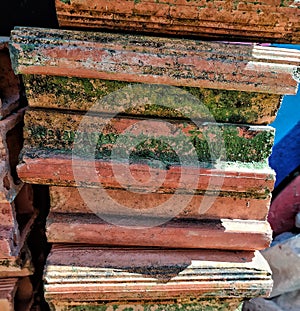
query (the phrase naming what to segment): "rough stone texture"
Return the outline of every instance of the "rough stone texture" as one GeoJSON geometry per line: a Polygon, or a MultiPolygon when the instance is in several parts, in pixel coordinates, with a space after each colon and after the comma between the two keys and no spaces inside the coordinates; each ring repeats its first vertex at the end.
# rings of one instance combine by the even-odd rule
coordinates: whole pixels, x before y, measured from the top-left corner
{"type": "Polygon", "coordinates": [[[111,218],[116,222],[124,223],[124,227],[107,223],[94,214],[64,214],[51,212],[47,219],[47,238],[50,243],[79,243],[99,245],[124,246],[164,247],[167,248],[189,248],[243,250],[256,250],[263,249],[269,246],[271,239],[271,231],[266,221],[239,220],[224,219],[220,220],[172,220],[155,227],[148,227],[140,228],[139,223],[139,218],[136,218],[136,226],[134,217],[129,218],[130,225],[127,225],[125,216],[111,218]]]}
{"type": "Polygon", "coordinates": [[[298,290],[291,292],[286,293],[272,299],[282,310],[287,311],[298,311],[300,308],[300,291],[298,288],[298,290]]]}
{"type": "Polygon", "coordinates": [[[249,124],[269,124],[274,120],[281,101],[281,96],[276,94],[256,93],[184,87],[180,89],[158,85],[134,84],[133,88],[128,82],[81,78],[38,75],[23,75],[23,80],[25,85],[28,102],[30,107],[53,109],[65,109],[85,112],[91,109],[98,112],[111,114],[124,113],[130,115],[165,117],[181,117],[192,119],[206,118],[220,122],[225,122],[249,124]],[[204,110],[203,105],[207,108],[210,115],[204,110]]]}
{"type": "Polygon", "coordinates": [[[60,26],[77,28],[127,30],[133,31],[179,35],[192,35],[213,38],[227,38],[239,40],[251,40],[256,41],[300,43],[299,29],[300,25],[300,10],[298,1],[257,1],[253,2],[245,1],[220,1],[214,0],[210,1],[198,0],[191,1],[187,0],[171,0],[165,1],[143,0],[113,0],[109,1],[101,0],[92,1],[72,0],[56,0],[56,9],[60,26]]]}
{"type": "Polygon", "coordinates": [[[23,123],[24,109],[19,110],[19,111],[0,121],[0,201],[5,200],[12,202],[16,196],[22,186],[22,184],[17,175],[16,170],[16,166],[19,160],[18,157],[21,149],[23,145],[23,138],[22,129],[23,123]]]}
{"type": "Polygon", "coordinates": [[[16,76],[13,71],[11,65],[8,48],[8,44],[9,38],[0,37],[0,120],[8,115],[19,106],[20,92],[20,82],[19,77],[16,76]]]}
{"type": "Polygon", "coordinates": [[[267,249],[262,252],[262,254],[268,262],[273,273],[272,277],[274,281],[274,285],[272,290],[271,297],[274,297],[281,294],[288,292],[294,291],[300,289],[300,235],[296,236],[285,241],[267,249]]]}
{"type": "MultiPolygon", "coordinates": [[[[217,197],[214,192],[208,192],[204,194],[198,194],[191,197],[187,194],[138,193],[122,190],[114,190],[106,189],[104,195],[96,188],[81,188],[80,191],[84,191],[88,197],[93,198],[94,202],[99,205],[99,211],[102,206],[104,196],[108,196],[120,204],[135,210],[144,209],[150,209],[163,203],[175,196],[178,203],[181,202],[188,202],[184,208],[177,216],[179,218],[190,218],[197,219],[201,218],[210,219],[218,219],[222,218],[237,219],[265,220],[267,215],[270,201],[270,195],[260,197],[250,193],[219,193],[217,197]],[[213,203],[208,210],[202,210],[200,204],[210,197],[213,199],[213,203]]],[[[51,211],[58,213],[67,213],[90,214],[95,212],[87,204],[78,192],[78,188],[72,187],[64,187],[50,186],[51,211]]],[[[120,214],[119,210],[114,208],[114,204],[106,204],[111,214],[120,214]]],[[[155,216],[160,216],[158,212],[155,216]]]]}
{"type": "Polygon", "coordinates": [[[111,117],[102,114],[85,116],[81,114],[47,109],[41,110],[34,109],[26,112],[25,117],[24,136],[26,149],[44,149],[57,151],[68,154],[73,153],[74,143],[81,144],[79,156],[88,156],[90,148],[95,148],[95,159],[110,159],[112,151],[118,145],[118,161],[123,161],[129,157],[128,148],[133,148],[130,155],[130,161],[135,162],[148,161],[152,159],[163,162],[167,165],[181,163],[193,163],[197,160],[201,163],[213,163],[217,161],[240,162],[254,163],[259,162],[265,163],[271,153],[274,137],[274,129],[270,127],[239,125],[202,122],[198,125],[189,120],[180,120],[176,119],[160,120],[153,118],[138,118],[117,116],[111,117]],[[190,152],[195,151],[195,156],[190,152]],[[122,136],[127,138],[122,140],[122,136]]]}
{"type": "Polygon", "coordinates": [[[170,85],[233,90],[252,92],[262,92],[278,94],[295,94],[297,87],[297,77],[299,69],[300,57],[298,50],[284,49],[254,45],[236,44],[187,40],[183,39],[136,36],[132,35],[84,32],[21,27],[15,29],[12,33],[10,50],[15,72],[25,74],[40,74],[88,78],[93,78],[123,81],[170,85]]]}
{"type": "Polygon", "coordinates": [[[300,308],[300,291],[298,290],[296,291],[295,291],[283,294],[280,295],[271,299],[257,298],[252,299],[249,301],[244,303],[242,311],[298,311],[300,308]]]}
{"type": "Polygon", "coordinates": [[[45,273],[45,294],[48,301],[54,310],[78,310],[85,305],[86,310],[126,310],[125,305],[132,310],[200,310],[235,310],[230,303],[243,298],[268,295],[272,284],[269,268],[259,253],[247,252],[225,252],[214,250],[167,250],[103,248],[97,246],[69,245],[59,246],[55,244],[47,262],[45,273]],[[127,300],[136,301],[128,304],[127,300]]]}
{"type": "Polygon", "coordinates": [[[295,219],[298,212],[300,212],[300,176],[297,176],[279,193],[273,201],[271,205],[270,210],[268,217],[268,221],[270,222],[272,229],[275,233],[275,234],[279,234],[283,232],[289,231],[293,229],[295,225],[295,219]]]}
{"type": "Polygon", "coordinates": [[[244,302],[242,311],[286,311],[288,310],[284,310],[277,305],[274,301],[265,299],[260,297],[252,299],[249,301],[244,302]]]}
{"type": "Polygon", "coordinates": [[[30,156],[23,155],[23,163],[18,165],[18,174],[21,179],[29,183],[68,186],[99,186],[100,182],[104,188],[115,189],[120,189],[129,188],[135,190],[152,189],[159,189],[153,192],[164,193],[174,193],[174,189],[180,189],[186,193],[194,193],[194,191],[203,191],[216,190],[232,192],[254,193],[258,195],[264,195],[268,194],[273,190],[274,180],[274,173],[267,165],[263,167],[258,168],[250,164],[246,166],[227,163],[220,163],[210,168],[202,168],[170,166],[167,170],[162,168],[154,168],[148,165],[142,164],[137,164],[131,165],[119,163],[112,164],[108,162],[99,160],[93,161],[76,159],[58,154],[47,152],[37,150],[36,154],[29,154],[30,156]],[[149,173],[159,176],[166,176],[162,185],[160,180],[151,180],[149,186],[149,173]],[[74,179],[74,169],[84,168],[83,172],[74,179]],[[122,178],[122,187],[115,177],[113,172],[118,172],[118,176],[122,178]],[[179,182],[184,171],[185,183],[179,182]],[[133,178],[127,174],[129,169],[133,178]]]}

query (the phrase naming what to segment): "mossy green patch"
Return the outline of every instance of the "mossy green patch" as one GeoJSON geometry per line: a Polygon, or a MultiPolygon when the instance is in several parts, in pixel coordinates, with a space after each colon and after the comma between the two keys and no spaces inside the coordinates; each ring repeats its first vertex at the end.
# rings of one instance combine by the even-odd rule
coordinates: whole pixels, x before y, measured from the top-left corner
{"type": "Polygon", "coordinates": [[[218,90],[186,87],[177,88],[173,87],[168,90],[167,87],[157,85],[154,90],[143,84],[104,80],[34,75],[24,75],[24,81],[30,106],[87,111],[92,108],[100,112],[113,113],[123,113],[129,115],[187,118],[207,118],[214,119],[218,122],[257,124],[270,123],[275,117],[280,101],[280,95],[257,93],[252,93],[237,91],[218,90]],[[132,95],[122,89],[130,85],[134,85],[136,94],[132,95]],[[178,89],[177,95],[173,92],[178,89]]]}
{"type": "Polygon", "coordinates": [[[147,302],[133,303],[129,303],[127,304],[119,302],[118,305],[113,305],[109,303],[105,304],[99,303],[95,305],[86,305],[84,304],[76,306],[67,306],[62,310],[67,311],[132,311],[136,310],[143,311],[224,311],[235,310],[239,303],[240,299],[220,299],[209,298],[205,299],[190,299],[196,301],[188,303],[175,301],[172,303],[170,302],[166,303],[162,302],[152,303],[147,302]]]}
{"type": "Polygon", "coordinates": [[[247,137],[251,131],[244,131],[244,127],[220,126],[209,130],[209,134],[213,138],[207,139],[206,129],[198,129],[191,131],[183,140],[181,135],[174,137],[170,137],[166,140],[165,136],[158,136],[154,138],[146,134],[132,135],[120,140],[121,135],[115,132],[97,132],[83,133],[72,130],[67,130],[56,128],[48,128],[45,126],[34,124],[27,124],[25,128],[26,137],[25,144],[31,147],[35,147],[52,150],[59,150],[70,153],[74,147],[74,140],[79,148],[76,149],[79,156],[83,156],[94,154],[96,159],[106,159],[111,157],[114,148],[114,155],[118,155],[118,160],[130,159],[133,162],[147,161],[151,160],[160,161],[166,165],[188,163],[195,161],[193,155],[195,151],[198,161],[205,163],[215,163],[216,161],[243,162],[247,163],[258,162],[265,162],[270,155],[273,142],[274,131],[266,131],[254,132],[252,137],[247,137]]]}

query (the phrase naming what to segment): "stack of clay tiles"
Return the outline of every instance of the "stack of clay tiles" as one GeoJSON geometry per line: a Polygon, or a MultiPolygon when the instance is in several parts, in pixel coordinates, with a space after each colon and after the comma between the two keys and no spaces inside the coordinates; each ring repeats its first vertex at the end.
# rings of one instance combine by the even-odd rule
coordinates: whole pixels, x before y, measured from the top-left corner
{"type": "Polygon", "coordinates": [[[18,163],[18,157],[23,145],[23,124],[24,108],[20,108],[20,83],[19,78],[12,71],[8,48],[8,38],[0,38],[0,311],[8,311],[19,310],[30,310],[33,295],[31,282],[29,277],[33,272],[29,250],[26,244],[26,240],[35,217],[36,213],[33,207],[32,192],[31,186],[22,183],[19,179],[16,172],[16,166],[18,163]]]}
{"type": "Polygon", "coordinates": [[[22,75],[29,105],[25,115],[24,144],[18,175],[24,182],[49,185],[50,197],[50,212],[47,219],[47,237],[52,246],[45,269],[45,298],[53,310],[235,310],[244,299],[268,295],[272,285],[270,269],[258,251],[267,247],[271,239],[271,230],[266,220],[275,176],[267,162],[273,144],[274,130],[266,125],[274,120],[283,94],[296,94],[300,60],[300,52],[252,43],[231,43],[223,40],[271,41],[293,43],[299,41],[299,10],[296,1],[172,1],[132,0],[98,1],[56,0],[57,14],[61,27],[86,28],[90,31],[17,27],[12,33],[10,50],[15,72],[22,75]],[[203,41],[204,37],[222,41],[203,41]]]}

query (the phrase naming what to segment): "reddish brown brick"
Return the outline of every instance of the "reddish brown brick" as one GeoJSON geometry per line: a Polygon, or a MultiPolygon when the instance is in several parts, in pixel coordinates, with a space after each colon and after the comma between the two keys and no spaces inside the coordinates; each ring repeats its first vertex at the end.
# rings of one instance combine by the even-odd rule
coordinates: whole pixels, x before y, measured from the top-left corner
{"type": "Polygon", "coordinates": [[[105,248],[96,246],[80,245],[54,245],[51,253],[48,258],[45,276],[45,295],[48,302],[60,309],[71,310],[72,306],[93,306],[106,305],[110,307],[113,303],[118,310],[124,310],[125,305],[132,310],[147,310],[152,305],[151,310],[158,310],[164,306],[168,311],[168,303],[180,310],[205,310],[211,308],[215,309],[223,305],[228,311],[228,305],[235,300],[268,295],[272,284],[270,271],[265,261],[258,252],[229,252],[214,250],[167,250],[120,248],[105,248]],[[134,299],[135,303],[127,302],[134,299]]]}
{"type": "Polygon", "coordinates": [[[56,0],[56,9],[60,26],[76,28],[101,29],[126,30],[148,33],[160,33],[176,35],[188,35],[221,39],[226,38],[245,41],[283,42],[300,43],[299,29],[300,25],[300,15],[299,4],[292,0],[288,1],[232,1],[228,0],[224,1],[213,0],[209,1],[199,0],[195,1],[179,0],[156,1],[152,0],[114,0],[108,1],[102,0],[90,1],[73,0],[69,1],[56,0]]]}
{"type": "MultiPolygon", "coordinates": [[[[239,219],[265,220],[267,215],[270,202],[270,196],[259,198],[253,194],[233,193],[220,193],[216,196],[212,193],[207,192],[206,197],[202,194],[194,195],[190,197],[186,194],[139,193],[122,190],[114,190],[106,189],[103,195],[98,188],[81,188],[80,191],[84,191],[89,197],[94,198],[95,202],[99,202],[99,209],[104,196],[109,196],[117,203],[137,211],[141,209],[150,209],[163,203],[169,200],[174,196],[176,197],[178,202],[187,202],[186,207],[177,215],[173,215],[179,218],[208,219],[218,219],[222,218],[239,219]],[[201,208],[208,207],[204,200],[212,197],[213,203],[208,210],[200,210],[201,203],[205,204],[201,208]]],[[[64,187],[50,186],[51,210],[57,213],[68,213],[89,214],[94,213],[80,195],[77,188],[73,187],[64,187]]],[[[106,208],[110,210],[112,214],[118,214],[118,211],[114,209],[113,203],[106,208]]],[[[157,212],[156,217],[160,216],[157,212]]],[[[123,214],[129,217],[129,215],[123,214]]]]}
{"type": "Polygon", "coordinates": [[[102,184],[105,188],[116,189],[122,189],[123,186],[128,186],[132,189],[137,190],[141,188],[141,183],[145,183],[142,189],[147,189],[148,173],[158,174],[166,174],[164,182],[159,181],[151,183],[151,188],[159,186],[158,192],[165,193],[173,193],[174,189],[180,189],[187,193],[194,190],[213,190],[217,189],[222,191],[254,193],[264,195],[269,193],[273,190],[275,174],[268,166],[260,169],[249,166],[248,168],[227,166],[225,165],[221,168],[210,169],[189,167],[185,168],[187,182],[183,184],[179,182],[182,168],[177,166],[170,166],[167,171],[156,168],[151,168],[145,164],[133,164],[129,166],[133,179],[128,177],[128,165],[120,163],[114,163],[114,169],[110,162],[98,160],[90,162],[86,160],[74,160],[69,156],[65,156],[53,153],[42,153],[36,158],[24,156],[23,161],[18,167],[18,173],[21,179],[29,183],[67,186],[84,185],[96,186],[102,184]],[[78,169],[85,167],[82,171],[82,174],[75,182],[72,165],[78,169]],[[123,176],[124,182],[122,187],[115,178],[113,169],[123,176]],[[87,173],[88,168],[95,168],[97,173],[92,176],[87,173]],[[132,183],[135,179],[137,183],[132,183]],[[217,178],[221,175],[221,179],[217,178]],[[197,181],[195,184],[195,177],[197,181]]]}
{"type": "Polygon", "coordinates": [[[13,55],[15,72],[26,74],[40,74],[89,78],[95,78],[112,80],[181,86],[197,87],[283,94],[295,94],[297,89],[296,71],[300,63],[299,51],[260,46],[253,44],[233,44],[218,42],[210,42],[180,39],[136,36],[135,35],[84,32],[33,28],[17,28],[12,32],[11,53],[13,55]]]}
{"type": "MultiPolygon", "coordinates": [[[[49,243],[72,243],[102,245],[121,246],[179,248],[196,248],[209,249],[232,250],[257,250],[267,248],[271,240],[271,231],[267,221],[237,220],[230,220],[226,219],[211,221],[203,220],[172,220],[155,227],[140,228],[134,226],[134,218],[130,218],[130,224],[132,221],[132,226],[119,226],[107,223],[101,220],[98,216],[91,214],[85,214],[81,215],[75,214],[50,213],[47,220],[47,235],[49,243]]],[[[119,219],[123,219],[124,215],[120,215],[119,219]]]]}

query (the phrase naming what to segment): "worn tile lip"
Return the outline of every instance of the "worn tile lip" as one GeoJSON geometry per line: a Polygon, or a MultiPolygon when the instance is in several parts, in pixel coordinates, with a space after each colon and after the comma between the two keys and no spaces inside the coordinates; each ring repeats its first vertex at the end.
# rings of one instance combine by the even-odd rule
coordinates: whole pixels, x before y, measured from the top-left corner
{"type": "Polygon", "coordinates": [[[55,213],[51,212],[48,218],[46,227],[48,241],[52,243],[74,243],[94,245],[128,247],[142,247],[190,249],[213,249],[239,251],[244,250],[251,251],[264,249],[269,246],[271,239],[271,228],[267,221],[237,220],[231,220],[213,221],[201,220],[197,221],[191,220],[171,220],[161,225],[154,227],[119,226],[107,223],[95,215],[91,216],[87,216],[55,213]]]}
{"type": "MultiPolygon", "coordinates": [[[[45,280],[46,297],[52,300],[58,299],[62,302],[71,297],[76,301],[94,300],[97,294],[104,293],[110,293],[104,300],[109,301],[117,297],[120,303],[125,298],[117,293],[121,292],[123,296],[127,292],[128,296],[133,295],[139,290],[147,292],[145,285],[149,287],[150,294],[166,299],[192,297],[197,293],[198,298],[222,296],[232,297],[237,295],[246,296],[257,295],[257,290],[263,291],[265,296],[270,292],[272,284],[271,273],[267,263],[259,252],[232,252],[216,250],[189,250],[185,249],[167,250],[120,248],[109,248],[93,246],[90,250],[86,250],[83,245],[61,245],[55,244],[50,254],[44,276],[45,280]],[[160,273],[149,275],[133,270],[138,266],[135,261],[140,258],[143,263],[142,267],[152,267],[154,262],[156,267],[178,267],[174,274],[166,275],[164,282],[160,280],[160,273]],[[94,254],[99,260],[99,264],[95,267],[95,260],[88,259],[87,254],[94,254]],[[72,258],[73,266],[69,267],[64,263],[68,258],[72,258]],[[232,291],[234,284],[238,284],[238,293],[232,291]],[[78,287],[83,281],[86,285],[86,289],[82,289],[78,287]],[[115,258],[112,264],[105,264],[111,257],[115,258]],[[88,293],[89,298],[82,296],[83,291],[88,293]],[[102,278],[106,272],[106,279],[102,278]],[[132,254],[136,260],[132,260],[132,254]],[[128,286],[126,292],[124,290],[128,286]]],[[[146,297],[151,303],[150,295],[146,297]]]]}
{"type": "MultiPolygon", "coordinates": [[[[264,46],[259,43],[247,42],[215,41],[209,41],[198,39],[173,38],[141,34],[131,34],[119,32],[104,32],[57,29],[35,27],[15,26],[11,33],[9,44],[20,43],[32,43],[37,42],[36,45],[49,44],[57,45],[63,47],[62,43],[67,46],[84,41],[80,36],[85,35],[85,43],[88,48],[92,43],[98,45],[103,44],[103,47],[120,42],[127,43],[129,38],[131,45],[135,45],[140,42],[148,40],[159,40],[159,44],[158,48],[164,48],[163,44],[169,44],[173,45],[178,44],[187,51],[196,51],[195,46],[201,47],[200,44],[207,46],[200,51],[202,52],[217,51],[224,55],[231,56],[237,55],[251,58],[252,57],[262,60],[267,59],[281,61],[285,64],[294,63],[300,64],[300,52],[296,49],[281,48],[272,46],[264,46]],[[221,50],[226,47],[242,48],[239,55],[236,50],[231,53],[221,50]],[[36,37],[36,32],[40,32],[45,37],[36,37]],[[183,43],[191,42],[191,47],[183,43]],[[246,49],[253,46],[253,50],[246,49]],[[108,41],[99,42],[99,39],[108,41]]],[[[8,37],[2,37],[6,40],[8,37]]]]}
{"type": "MultiPolygon", "coordinates": [[[[182,219],[218,219],[222,218],[239,219],[265,220],[271,198],[271,195],[256,195],[252,193],[236,193],[220,192],[211,206],[206,212],[199,212],[199,201],[205,200],[205,195],[216,195],[213,191],[202,192],[194,193],[191,201],[173,218],[182,219]],[[245,209],[246,203],[244,202],[249,202],[250,209],[245,209]]],[[[88,192],[93,194],[96,205],[99,201],[99,207],[103,196],[99,195],[97,188],[83,188],[51,186],[49,190],[50,194],[50,201],[51,211],[60,213],[87,214],[91,214],[95,212],[83,200],[80,196],[80,191],[88,192]]],[[[125,190],[108,190],[103,195],[107,194],[111,197],[120,202],[120,198],[124,198],[120,203],[130,202],[127,206],[136,209],[143,208],[141,201],[149,199],[151,203],[160,202],[160,198],[170,199],[172,195],[167,193],[162,194],[152,193],[149,194],[141,191],[140,201],[134,201],[135,194],[127,194],[125,190]]],[[[184,193],[177,194],[178,199],[188,198],[189,194],[184,193]]],[[[120,214],[119,210],[111,208],[110,215],[116,214],[120,214]]],[[[154,217],[159,217],[161,213],[157,212],[154,217]]],[[[125,218],[128,213],[123,213],[125,218]]]]}
{"type": "MultiPolygon", "coordinates": [[[[121,167],[128,165],[121,162],[111,163],[105,160],[88,161],[81,158],[75,158],[72,162],[72,157],[69,155],[45,152],[38,154],[33,158],[26,155],[26,150],[24,150],[22,163],[17,166],[18,175],[26,181],[31,180],[31,183],[35,177],[40,178],[46,182],[46,172],[40,171],[40,176],[31,175],[29,170],[33,169],[34,166],[39,167],[60,167],[69,168],[70,172],[72,171],[72,165],[81,166],[92,165],[92,166],[96,165],[96,169],[99,170],[104,169],[110,171],[111,165],[116,165],[121,167]]],[[[249,165],[243,165],[243,163],[229,162],[222,162],[211,168],[192,167],[186,167],[190,170],[190,174],[196,176],[210,174],[207,176],[228,176],[229,179],[233,176],[237,177],[241,177],[249,179],[254,178],[257,180],[263,180],[274,181],[275,173],[266,163],[263,167],[257,167],[249,165]]],[[[149,170],[149,165],[136,163],[131,165],[133,169],[140,172],[149,170]]],[[[176,173],[180,172],[180,167],[175,165],[170,167],[167,171],[176,173]]],[[[60,185],[63,181],[63,176],[59,176],[62,172],[55,174],[55,181],[60,183],[56,185],[60,185]]],[[[72,180],[75,184],[74,176],[67,176],[72,180]]]]}
{"type": "Polygon", "coordinates": [[[294,79],[300,64],[300,55],[299,51],[257,45],[231,44],[186,39],[168,38],[112,33],[90,32],[22,27],[17,27],[11,32],[10,50],[15,72],[26,74],[43,74],[64,76],[72,76],[157,84],[166,84],[178,86],[188,86],[210,88],[228,89],[255,92],[267,92],[277,94],[296,94],[297,83],[294,79]],[[181,75],[177,77],[175,62],[179,63],[181,75]],[[143,65],[138,65],[138,60],[142,61],[143,65]],[[280,81],[285,82],[284,86],[280,81]],[[209,77],[213,74],[214,78],[209,77]]]}

